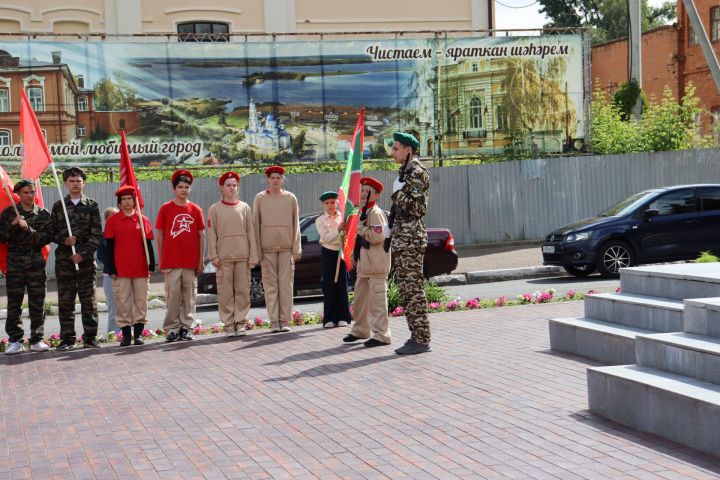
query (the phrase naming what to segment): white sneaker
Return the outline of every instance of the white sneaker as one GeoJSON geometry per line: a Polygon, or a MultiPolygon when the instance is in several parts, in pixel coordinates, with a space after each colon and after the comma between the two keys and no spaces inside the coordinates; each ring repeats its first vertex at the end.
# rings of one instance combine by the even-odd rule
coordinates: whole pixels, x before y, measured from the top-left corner
{"type": "Polygon", "coordinates": [[[290,332],[291,330],[289,326],[284,326],[279,330],[282,332],[290,332]]]}
{"type": "Polygon", "coordinates": [[[31,344],[30,349],[31,351],[38,352],[44,352],[49,350],[51,348],[43,341],[38,341],[38,342],[31,344]]]}
{"type": "Polygon", "coordinates": [[[10,342],[5,352],[4,353],[8,355],[15,354],[22,352],[23,348],[23,343],[21,342],[10,342]]]}
{"type": "Polygon", "coordinates": [[[342,320],[338,322],[338,327],[344,327],[349,325],[350,324],[346,321],[342,320]]]}
{"type": "Polygon", "coordinates": [[[247,335],[247,331],[243,328],[239,328],[236,332],[235,336],[240,337],[245,336],[247,335]]]}
{"type": "Polygon", "coordinates": [[[323,324],[323,328],[331,328],[335,327],[335,324],[331,322],[330,322],[323,324]]]}
{"type": "Polygon", "coordinates": [[[236,336],[237,332],[237,327],[234,323],[233,325],[226,325],[224,330],[227,337],[232,337],[236,336]]]}

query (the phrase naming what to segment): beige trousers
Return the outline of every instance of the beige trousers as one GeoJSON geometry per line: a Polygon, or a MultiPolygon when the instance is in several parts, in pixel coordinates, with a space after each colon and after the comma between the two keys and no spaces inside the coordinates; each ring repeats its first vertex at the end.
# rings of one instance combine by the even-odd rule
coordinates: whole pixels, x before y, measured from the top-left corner
{"type": "Polygon", "coordinates": [[[244,327],[250,307],[250,278],[251,272],[247,261],[223,261],[218,269],[216,274],[218,305],[219,318],[226,326],[230,326],[234,324],[244,327]]]}
{"type": "Polygon", "coordinates": [[[267,311],[270,318],[271,328],[274,329],[289,325],[292,318],[293,298],[294,266],[291,252],[275,252],[263,253],[261,262],[262,280],[267,311]]]}
{"type": "Polygon", "coordinates": [[[391,343],[391,334],[389,326],[387,299],[387,281],[383,278],[358,277],[355,282],[353,308],[354,322],[351,334],[360,338],[370,338],[372,332],[372,338],[385,343],[391,343]]]}
{"type": "Polygon", "coordinates": [[[197,281],[194,269],[188,269],[174,268],[165,274],[165,287],[166,313],[163,328],[167,333],[173,332],[178,333],[181,328],[189,330],[193,322],[195,307],[195,297],[197,285],[197,281]]]}
{"type": "Polygon", "coordinates": [[[117,277],[112,280],[113,291],[116,307],[116,323],[119,328],[133,325],[138,323],[145,324],[147,312],[147,297],[149,285],[149,279],[146,277],[133,278],[125,277],[117,277]]]}

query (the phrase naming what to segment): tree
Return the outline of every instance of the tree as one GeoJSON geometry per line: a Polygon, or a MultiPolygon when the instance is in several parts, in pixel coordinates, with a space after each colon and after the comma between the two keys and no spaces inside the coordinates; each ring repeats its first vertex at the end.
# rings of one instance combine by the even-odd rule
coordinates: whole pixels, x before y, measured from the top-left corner
{"type": "Polygon", "coordinates": [[[296,137],[292,139],[291,143],[291,147],[293,154],[295,158],[300,158],[304,147],[306,138],[306,133],[303,129],[296,137]]]}
{"type": "Polygon", "coordinates": [[[105,78],[95,84],[93,88],[95,94],[94,99],[94,105],[96,110],[101,111],[113,111],[132,110],[137,100],[137,94],[131,87],[119,82],[117,83],[109,78],[105,78]]]}
{"type": "MultiPolygon", "coordinates": [[[[628,0],[604,0],[600,2],[593,0],[538,0],[542,6],[540,12],[545,14],[551,21],[544,26],[551,28],[584,27],[591,27],[592,43],[600,43],[628,36],[628,0]]],[[[676,16],[676,4],[669,1],[658,7],[650,6],[647,0],[641,0],[642,31],[644,31],[664,25],[673,21],[676,16]]]]}

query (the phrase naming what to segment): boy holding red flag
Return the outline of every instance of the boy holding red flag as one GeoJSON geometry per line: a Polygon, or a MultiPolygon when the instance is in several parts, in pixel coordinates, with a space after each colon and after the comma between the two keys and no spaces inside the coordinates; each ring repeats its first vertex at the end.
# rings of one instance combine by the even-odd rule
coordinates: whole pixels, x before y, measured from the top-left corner
{"type": "Polygon", "coordinates": [[[20,196],[20,202],[15,206],[7,207],[0,216],[0,242],[8,242],[7,273],[6,279],[8,304],[7,316],[5,328],[9,338],[9,344],[5,354],[14,354],[22,351],[24,330],[21,318],[22,302],[26,289],[28,295],[29,313],[31,322],[30,351],[45,351],[49,348],[43,341],[45,315],[44,314],[44,303],[46,292],[46,260],[42,253],[43,248],[52,241],[53,234],[49,212],[35,204],[35,183],[29,180],[21,180],[14,186],[13,191],[20,196]]]}

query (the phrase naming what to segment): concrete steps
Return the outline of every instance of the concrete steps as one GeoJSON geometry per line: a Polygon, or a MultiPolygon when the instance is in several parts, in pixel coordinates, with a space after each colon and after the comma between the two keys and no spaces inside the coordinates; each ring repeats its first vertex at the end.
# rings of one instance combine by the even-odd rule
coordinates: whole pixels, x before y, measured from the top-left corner
{"type": "Polygon", "coordinates": [[[590,410],[627,426],[646,432],[652,433],[714,455],[720,455],[720,386],[688,377],[638,365],[588,368],[588,397],[590,410]]]}
{"type": "Polygon", "coordinates": [[[683,314],[684,306],[682,301],[658,297],[623,292],[621,293],[595,294],[587,296],[584,303],[585,309],[585,317],[658,332],[664,332],[681,331],[683,327],[683,314]]]}
{"type": "Polygon", "coordinates": [[[703,264],[674,264],[627,268],[621,270],[621,288],[622,292],[680,300],[691,298],[699,298],[720,297],[720,269],[717,264],[707,263],[703,264]]]}

